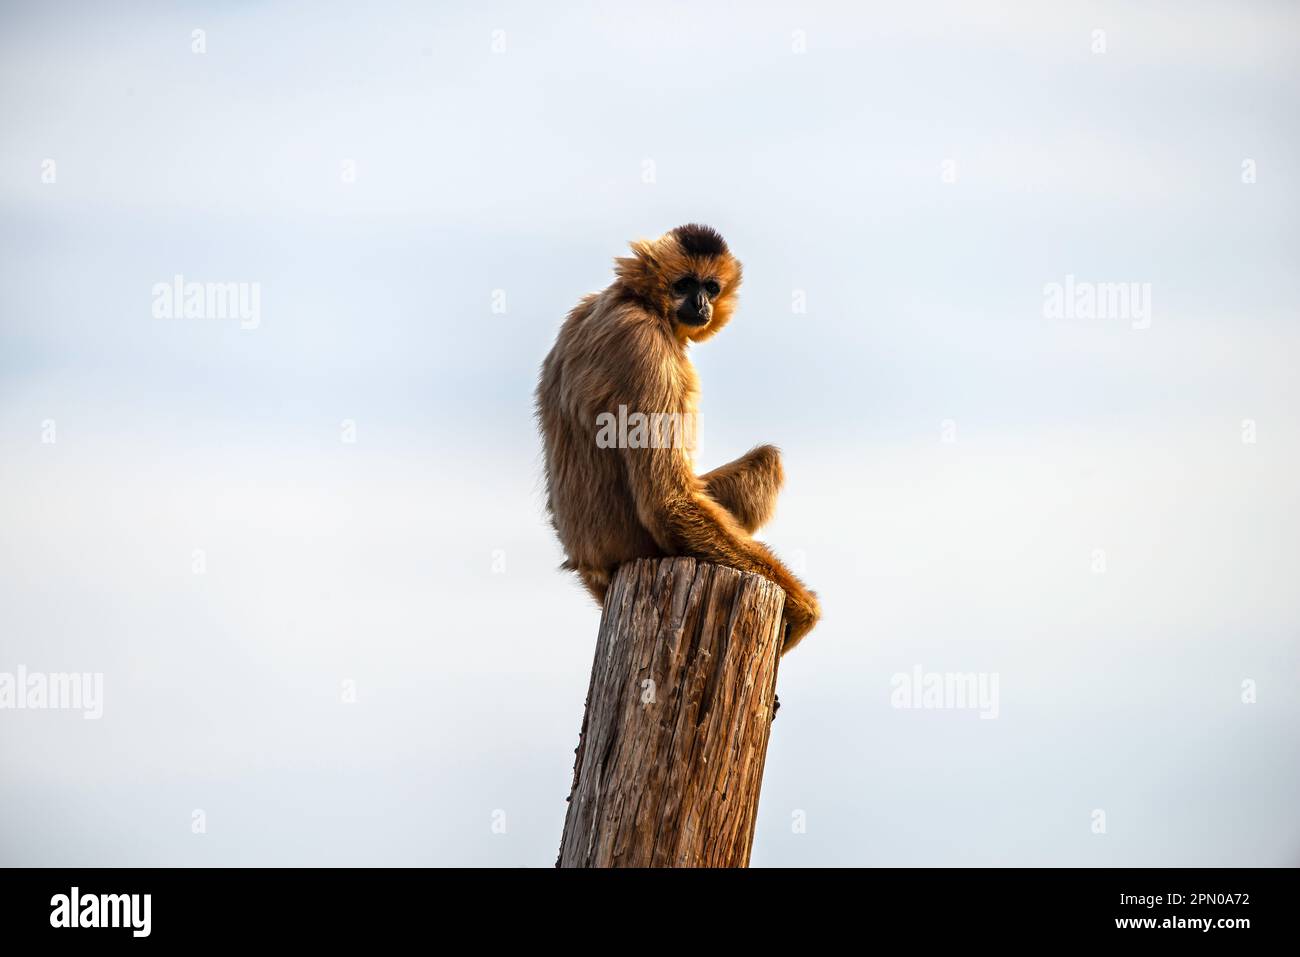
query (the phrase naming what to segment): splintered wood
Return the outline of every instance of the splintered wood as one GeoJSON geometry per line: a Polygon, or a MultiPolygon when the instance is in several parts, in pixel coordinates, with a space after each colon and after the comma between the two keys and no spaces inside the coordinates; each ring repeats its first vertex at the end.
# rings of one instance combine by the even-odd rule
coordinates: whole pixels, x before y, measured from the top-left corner
{"type": "Polygon", "coordinates": [[[749,862],[774,702],[784,592],[766,578],[686,558],[642,559],[620,567],[606,595],[559,858],[560,867],[744,867],[749,862]]]}

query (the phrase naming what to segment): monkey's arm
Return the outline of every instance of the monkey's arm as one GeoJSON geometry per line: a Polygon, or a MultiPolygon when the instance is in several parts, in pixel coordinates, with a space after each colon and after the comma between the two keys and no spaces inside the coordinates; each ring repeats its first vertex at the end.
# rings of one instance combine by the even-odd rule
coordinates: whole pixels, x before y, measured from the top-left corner
{"type": "Polygon", "coordinates": [[[682,449],[623,449],[628,477],[640,521],[669,554],[684,554],[766,577],[781,587],[786,594],[785,613],[788,629],[782,651],[788,651],[810,631],[821,615],[817,597],[764,545],[751,539],[737,519],[707,493],[704,482],[693,474],[688,458],[682,449]]]}

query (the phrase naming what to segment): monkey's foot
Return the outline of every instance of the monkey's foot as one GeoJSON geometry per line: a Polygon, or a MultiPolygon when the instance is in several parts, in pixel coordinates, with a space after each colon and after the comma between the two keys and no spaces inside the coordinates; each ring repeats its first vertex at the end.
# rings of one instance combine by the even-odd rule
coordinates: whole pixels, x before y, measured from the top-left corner
{"type": "Polygon", "coordinates": [[[775,720],[777,713],[781,707],[779,699],[779,695],[774,694],[774,702],[772,712],[772,719],[775,720]]]}

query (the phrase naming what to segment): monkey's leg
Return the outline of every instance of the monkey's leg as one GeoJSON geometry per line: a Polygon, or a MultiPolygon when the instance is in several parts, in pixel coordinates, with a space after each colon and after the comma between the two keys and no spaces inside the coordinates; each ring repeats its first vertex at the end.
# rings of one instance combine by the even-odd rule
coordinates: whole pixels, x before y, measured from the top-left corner
{"type": "Polygon", "coordinates": [[[700,477],[708,495],[730,512],[747,532],[752,534],[770,519],[775,509],[776,499],[784,480],[784,474],[778,449],[770,444],[755,448],[741,457],[700,477]]]}
{"type": "Polygon", "coordinates": [[[730,513],[706,494],[701,491],[683,496],[666,497],[662,507],[667,525],[679,545],[677,553],[764,576],[780,587],[786,595],[784,616],[787,624],[781,654],[788,652],[814,627],[821,615],[819,600],[766,546],[749,537],[730,513]]]}
{"type": "MultiPolygon", "coordinates": [[[[639,520],[666,554],[689,556],[766,577],[786,593],[784,617],[787,625],[782,654],[795,646],[815,625],[821,616],[819,600],[767,547],[751,538],[734,515],[708,493],[701,479],[691,472],[689,458],[679,449],[625,451],[624,460],[639,520]]],[[[756,459],[774,458],[775,449],[751,452],[756,459]]]]}

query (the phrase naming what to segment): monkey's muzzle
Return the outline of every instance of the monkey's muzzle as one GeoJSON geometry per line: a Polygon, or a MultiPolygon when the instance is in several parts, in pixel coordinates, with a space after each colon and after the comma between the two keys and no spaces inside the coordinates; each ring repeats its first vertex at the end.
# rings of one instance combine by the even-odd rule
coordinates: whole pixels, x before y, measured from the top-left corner
{"type": "Polygon", "coordinates": [[[679,321],[687,325],[696,326],[704,326],[711,320],[712,306],[706,294],[701,293],[692,299],[685,300],[681,305],[677,313],[679,321]]]}

